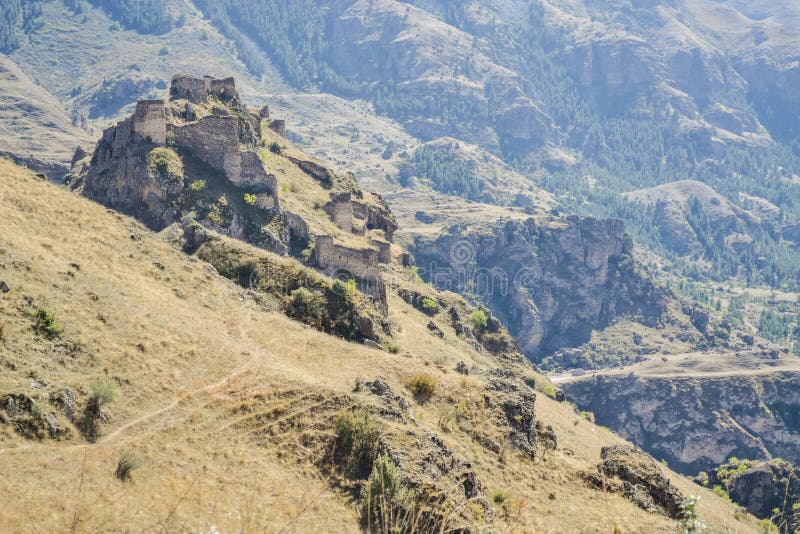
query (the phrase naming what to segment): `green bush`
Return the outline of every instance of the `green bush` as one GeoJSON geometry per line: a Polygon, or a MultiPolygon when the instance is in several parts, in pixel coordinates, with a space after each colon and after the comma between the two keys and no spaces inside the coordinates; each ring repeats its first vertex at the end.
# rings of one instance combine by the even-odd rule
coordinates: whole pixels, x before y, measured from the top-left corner
{"type": "Polygon", "coordinates": [[[483,330],[487,327],[488,323],[488,317],[484,310],[480,309],[477,309],[469,314],[469,320],[475,329],[479,331],[483,330]]]}
{"type": "Polygon", "coordinates": [[[299,288],[291,292],[287,306],[286,313],[289,317],[318,328],[322,326],[323,320],[326,314],[326,309],[327,301],[324,295],[319,291],[314,291],[303,288],[299,288]]]}
{"type": "Polygon", "coordinates": [[[280,155],[282,152],[282,148],[278,142],[273,142],[269,145],[269,149],[272,153],[280,155]]]}
{"type": "Polygon", "coordinates": [[[424,312],[430,315],[433,315],[437,313],[439,308],[437,302],[432,299],[425,297],[427,298],[423,298],[421,304],[424,312]]]}
{"type": "Polygon", "coordinates": [[[553,385],[548,383],[549,384],[544,384],[542,387],[542,393],[546,395],[548,397],[552,399],[555,399],[556,395],[556,391],[554,386],[553,385]]]}
{"type": "Polygon", "coordinates": [[[257,197],[255,194],[245,193],[243,198],[245,203],[250,206],[255,205],[256,201],[257,201],[257,197]]]}
{"type": "Polygon", "coordinates": [[[154,178],[159,176],[176,181],[181,181],[184,176],[184,168],[183,163],[180,157],[173,149],[165,147],[156,147],[148,154],[148,173],[154,178]]]}
{"type": "Polygon", "coordinates": [[[378,424],[370,413],[362,409],[352,411],[346,411],[337,415],[334,422],[335,430],[335,436],[333,450],[333,463],[338,466],[343,473],[352,479],[364,479],[369,475],[378,454],[381,430],[378,424]]]}
{"type": "Polygon", "coordinates": [[[35,313],[35,323],[34,327],[37,332],[50,340],[59,336],[63,333],[63,327],[52,312],[43,308],[38,308],[35,313]]]}
{"type": "Polygon", "coordinates": [[[137,454],[129,450],[124,450],[119,453],[117,468],[116,467],[115,476],[121,481],[131,481],[132,472],[141,466],[141,459],[137,454]]]}
{"type": "Polygon", "coordinates": [[[426,373],[419,373],[411,378],[408,384],[408,387],[417,402],[422,404],[430,400],[434,393],[437,385],[437,381],[435,377],[426,373]]]}
{"type": "Polygon", "coordinates": [[[207,188],[207,184],[206,180],[201,179],[192,182],[189,187],[191,191],[196,192],[200,192],[207,188]]]}
{"type": "Polygon", "coordinates": [[[595,422],[595,418],[594,414],[590,411],[580,411],[580,416],[584,419],[594,424],[595,422]]]}

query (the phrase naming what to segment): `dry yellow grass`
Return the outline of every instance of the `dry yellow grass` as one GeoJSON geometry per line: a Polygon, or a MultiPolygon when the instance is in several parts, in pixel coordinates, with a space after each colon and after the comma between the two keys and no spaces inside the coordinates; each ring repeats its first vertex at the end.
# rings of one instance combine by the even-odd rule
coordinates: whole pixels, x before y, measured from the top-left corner
{"type": "MultiPolygon", "coordinates": [[[[389,303],[400,354],[372,350],[317,332],[260,307],[239,288],[135,222],[36,178],[5,161],[0,164],[0,278],[12,289],[0,297],[0,319],[5,326],[0,348],[0,394],[19,392],[43,399],[52,391],[68,386],[84,395],[98,377],[114,382],[119,394],[106,410],[109,418],[97,443],[89,445],[77,432],[64,441],[27,441],[4,426],[0,436],[0,530],[4,532],[191,532],[215,527],[221,532],[358,532],[357,510],[344,494],[333,490],[317,465],[331,432],[332,416],[348,406],[373,402],[366,394],[353,394],[355,379],[383,377],[396,393],[412,398],[405,384],[414,374],[427,373],[437,378],[437,388],[429,403],[411,406],[420,427],[437,433],[455,453],[471,462],[488,496],[501,489],[514,498],[507,517],[499,506],[493,525],[476,520],[476,532],[676,532],[675,522],[645,512],[618,495],[605,495],[586,486],[581,475],[598,463],[600,446],[621,440],[583,420],[565,405],[537,396],[538,417],[555,428],[561,447],[537,463],[509,449],[495,455],[469,437],[473,430],[500,432],[485,419],[481,373],[464,377],[451,370],[461,359],[479,371],[498,364],[488,354],[478,353],[447,331],[443,340],[427,332],[428,318],[392,294],[389,303]],[[31,310],[40,305],[52,311],[65,327],[60,339],[48,341],[32,332],[31,310]],[[123,449],[135,451],[143,460],[129,484],[114,477],[118,454],[123,449]],[[464,418],[447,432],[439,428],[441,417],[462,402],[465,408],[464,418]]],[[[734,520],[734,507],[674,474],[672,478],[688,493],[702,493],[701,516],[714,532],[755,532],[753,519],[734,520]]],[[[414,426],[385,421],[386,431],[401,446],[414,426]]]]}

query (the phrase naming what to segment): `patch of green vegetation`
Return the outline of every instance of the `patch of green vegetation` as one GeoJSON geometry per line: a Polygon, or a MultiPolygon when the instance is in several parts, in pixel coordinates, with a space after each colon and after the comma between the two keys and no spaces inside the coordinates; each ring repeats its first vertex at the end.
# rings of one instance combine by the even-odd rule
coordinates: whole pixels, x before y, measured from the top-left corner
{"type": "MultiPolygon", "coordinates": [[[[127,28],[146,34],[164,34],[173,28],[173,22],[167,8],[168,4],[160,0],[88,0],[94,5],[102,8],[117,21],[127,28]]],[[[67,0],[74,2],[78,0],[67,0]]]]}
{"type": "Polygon", "coordinates": [[[255,204],[257,200],[257,196],[254,194],[248,193],[243,194],[243,199],[246,204],[251,206],[255,205],[255,204]]]}
{"type": "Polygon", "coordinates": [[[409,381],[407,385],[413,396],[418,403],[423,404],[431,399],[436,389],[438,382],[434,376],[426,373],[420,373],[413,376],[409,381]]]}
{"type": "Polygon", "coordinates": [[[338,414],[334,421],[334,438],[332,460],[344,474],[353,479],[362,479],[367,478],[373,468],[373,464],[378,455],[380,439],[382,432],[380,427],[372,415],[364,409],[359,409],[352,411],[345,411],[338,414]]]}
{"type": "MultiPolygon", "coordinates": [[[[149,152],[147,164],[148,172],[153,179],[158,176],[175,181],[182,181],[184,177],[184,167],[181,157],[173,149],[166,147],[156,147],[149,152]]],[[[193,182],[192,187],[193,185],[198,182],[193,182]]]]}
{"type": "Polygon", "coordinates": [[[488,317],[485,311],[481,309],[476,309],[469,314],[469,320],[472,325],[475,329],[479,331],[483,330],[487,327],[488,323],[488,317]]]}
{"type": "Polygon", "coordinates": [[[453,146],[440,146],[434,147],[427,145],[421,146],[416,150],[412,161],[401,165],[399,176],[400,183],[405,187],[411,186],[412,178],[426,179],[430,181],[433,189],[445,193],[460,196],[469,200],[478,200],[482,191],[482,183],[478,178],[475,161],[462,158],[457,155],[458,143],[453,146]]]}
{"type": "Polygon", "coordinates": [[[422,304],[423,311],[429,315],[434,315],[438,312],[439,308],[438,303],[434,300],[426,297],[422,299],[421,306],[422,304]]]}
{"type": "Polygon", "coordinates": [[[49,339],[53,339],[59,337],[63,332],[63,327],[61,324],[52,312],[44,308],[38,308],[35,312],[34,316],[35,320],[34,329],[41,335],[49,339]]]}
{"type": "Polygon", "coordinates": [[[191,191],[198,193],[206,189],[207,185],[207,184],[206,180],[200,179],[192,182],[189,187],[191,191]]]}

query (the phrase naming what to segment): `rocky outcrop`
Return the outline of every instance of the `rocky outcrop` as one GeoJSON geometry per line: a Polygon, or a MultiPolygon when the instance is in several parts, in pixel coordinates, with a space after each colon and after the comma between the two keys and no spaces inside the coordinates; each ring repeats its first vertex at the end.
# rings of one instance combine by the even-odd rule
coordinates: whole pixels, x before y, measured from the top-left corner
{"type": "Polygon", "coordinates": [[[700,481],[710,487],[719,487],[725,490],[731,499],[755,516],[764,519],[770,519],[781,528],[781,532],[794,533],[800,528],[800,474],[792,464],[783,460],[758,461],[731,459],[730,461],[709,472],[706,479],[700,481]]]}
{"type": "Polygon", "coordinates": [[[506,325],[528,357],[540,358],[564,347],[577,346],[589,340],[593,329],[603,328],[616,318],[625,315],[636,315],[649,324],[658,324],[668,293],[638,272],[633,259],[632,243],[621,221],[572,217],[543,223],[534,220],[502,222],[489,229],[472,229],[457,225],[435,239],[418,238],[413,248],[421,273],[437,287],[470,295],[486,303],[499,320],[506,325]]]}
{"type": "Polygon", "coordinates": [[[626,445],[615,445],[601,448],[601,457],[603,461],[599,464],[597,473],[590,473],[587,478],[591,484],[606,491],[622,494],[640,507],[650,512],[664,514],[672,518],[678,518],[680,510],[679,505],[686,498],[677,488],[672,485],[653,458],[641,451],[626,445]]]}
{"type": "Polygon", "coordinates": [[[733,456],[740,458],[765,459],[773,456],[792,458],[796,453],[800,434],[800,376],[794,372],[772,375],[682,378],[641,378],[634,375],[596,376],[565,383],[563,387],[568,399],[584,410],[593,412],[597,423],[610,428],[657,458],[666,460],[672,469],[686,473],[695,473],[713,468],[733,456]]]}
{"type": "Polygon", "coordinates": [[[292,232],[280,211],[276,178],[265,170],[257,151],[263,148],[259,117],[247,111],[239,99],[233,79],[194,78],[180,75],[173,78],[169,100],[147,100],[138,102],[133,116],[104,131],[90,158],[75,160],[68,179],[70,186],[90,198],[138,218],[154,229],[159,230],[189,215],[207,226],[225,234],[283,254],[288,253],[292,232]]]}

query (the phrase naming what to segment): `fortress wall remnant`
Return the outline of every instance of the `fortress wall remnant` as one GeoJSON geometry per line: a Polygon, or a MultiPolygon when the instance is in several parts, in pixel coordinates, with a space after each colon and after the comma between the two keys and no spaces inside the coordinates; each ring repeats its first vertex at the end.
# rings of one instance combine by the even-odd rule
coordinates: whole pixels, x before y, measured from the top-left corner
{"type": "Polygon", "coordinates": [[[345,270],[358,277],[370,276],[378,266],[378,252],[372,249],[356,249],[334,244],[332,236],[318,236],[315,241],[315,259],[318,266],[324,271],[330,274],[340,270],[345,270]]]}
{"type": "Polygon", "coordinates": [[[349,192],[343,192],[339,193],[330,193],[331,200],[326,206],[326,210],[334,224],[338,227],[348,232],[352,231],[353,225],[353,209],[352,194],[349,192]]]}
{"type": "Polygon", "coordinates": [[[143,138],[149,139],[152,143],[160,145],[166,144],[166,122],[165,105],[163,100],[142,100],[137,102],[133,118],[133,131],[143,138]]]}
{"type": "Polygon", "coordinates": [[[387,264],[391,263],[392,259],[391,248],[391,243],[382,241],[377,241],[378,251],[378,262],[382,264],[387,264]]]}
{"type": "Polygon", "coordinates": [[[225,102],[237,98],[234,78],[228,78],[217,80],[207,76],[203,78],[198,78],[182,75],[175,75],[172,80],[170,92],[171,99],[184,99],[196,104],[205,103],[209,96],[213,96],[225,102]]]}
{"type": "Polygon", "coordinates": [[[238,139],[238,118],[227,116],[208,116],[195,123],[171,127],[174,133],[176,146],[190,152],[210,166],[225,173],[231,181],[238,182],[241,174],[241,157],[238,139]]]}

